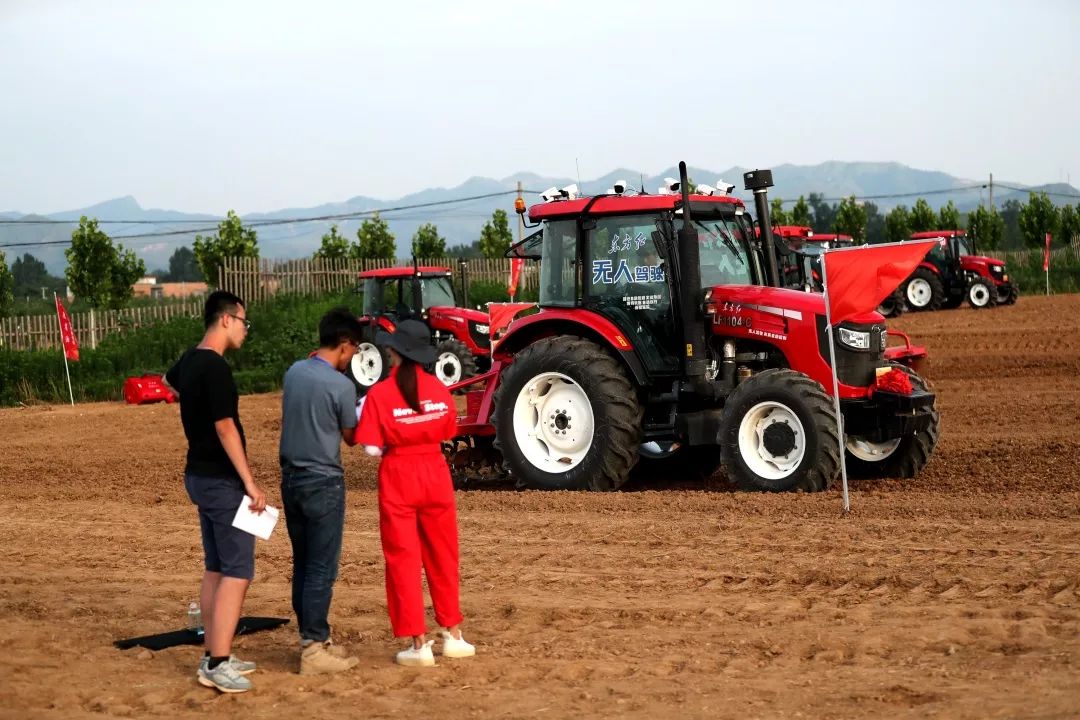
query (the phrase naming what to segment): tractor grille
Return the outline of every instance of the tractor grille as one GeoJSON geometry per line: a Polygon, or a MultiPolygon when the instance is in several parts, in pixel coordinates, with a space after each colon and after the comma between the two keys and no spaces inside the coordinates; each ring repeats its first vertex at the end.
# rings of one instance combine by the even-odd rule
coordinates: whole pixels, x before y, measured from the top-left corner
{"type": "MultiPolygon", "coordinates": [[[[867,387],[874,384],[876,376],[876,368],[882,365],[884,356],[883,337],[887,331],[884,325],[870,324],[857,324],[845,322],[840,327],[859,332],[869,333],[869,347],[865,350],[854,350],[841,342],[838,331],[834,333],[834,343],[837,375],[840,382],[847,385],[857,387],[867,387]]],[[[827,365],[830,361],[825,316],[817,316],[819,350],[827,365]]]]}

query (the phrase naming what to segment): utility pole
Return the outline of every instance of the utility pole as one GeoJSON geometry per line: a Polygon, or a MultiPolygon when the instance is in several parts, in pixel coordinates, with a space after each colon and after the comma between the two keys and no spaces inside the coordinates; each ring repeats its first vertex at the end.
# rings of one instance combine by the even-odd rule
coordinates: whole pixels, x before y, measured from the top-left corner
{"type": "Polygon", "coordinates": [[[989,206],[992,211],[994,209],[993,196],[993,176],[992,171],[989,175],[989,206]]]}

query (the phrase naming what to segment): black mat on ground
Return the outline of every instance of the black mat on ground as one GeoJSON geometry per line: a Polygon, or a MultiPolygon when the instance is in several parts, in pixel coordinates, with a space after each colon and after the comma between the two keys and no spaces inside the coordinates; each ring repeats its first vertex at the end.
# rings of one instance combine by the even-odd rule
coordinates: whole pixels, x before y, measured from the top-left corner
{"type": "MultiPolygon", "coordinates": [[[[158,634],[115,641],[114,645],[120,649],[128,649],[134,647],[141,647],[156,651],[179,645],[203,645],[203,636],[189,629],[184,629],[158,634]]],[[[290,622],[287,618],[260,617],[245,616],[240,618],[237,627],[236,635],[242,635],[264,630],[277,628],[290,622]]]]}

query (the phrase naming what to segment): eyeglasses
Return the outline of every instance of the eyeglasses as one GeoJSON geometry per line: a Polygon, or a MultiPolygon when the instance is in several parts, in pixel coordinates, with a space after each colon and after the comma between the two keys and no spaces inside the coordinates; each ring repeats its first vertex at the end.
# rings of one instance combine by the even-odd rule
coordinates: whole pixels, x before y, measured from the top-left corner
{"type": "Polygon", "coordinates": [[[246,330],[250,330],[251,326],[251,322],[244,318],[238,316],[238,315],[231,313],[225,313],[229,316],[241,322],[246,330]]]}

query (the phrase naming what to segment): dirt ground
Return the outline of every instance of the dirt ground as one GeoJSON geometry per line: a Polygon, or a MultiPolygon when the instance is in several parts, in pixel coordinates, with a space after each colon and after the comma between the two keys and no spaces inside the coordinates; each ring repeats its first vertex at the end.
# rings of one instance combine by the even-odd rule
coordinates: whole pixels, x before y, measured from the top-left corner
{"type": "MultiPolygon", "coordinates": [[[[853,514],[842,518],[840,493],[769,495],[733,493],[718,477],[704,488],[664,487],[612,494],[477,491],[459,493],[465,634],[478,648],[478,656],[421,670],[397,668],[385,606],[374,493],[375,463],[348,451],[348,517],[340,578],[331,610],[335,639],[361,656],[361,665],[342,677],[300,678],[294,625],[237,639],[237,653],[260,663],[253,694],[225,697],[194,682],[197,648],[116,651],[112,640],[182,627],[201,574],[198,526],[182,486],[183,439],[176,406],[91,405],[0,410],[0,717],[185,716],[218,711],[255,718],[297,713],[316,718],[412,716],[487,717],[834,717],[1065,718],[1080,715],[1080,341],[1080,296],[1022,298],[1015,307],[908,315],[893,323],[932,350],[929,375],[939,395],[943,430],[936,454],[919,479],[852,484],[853,514]]],[[[258,546],[257,573],[245,613],[289,617],[290,547],[283,527],[258,546]]],[[[257,475],[278,505],[276,466],[280,397],[243,397],[241,410],[257,475]]]]}

